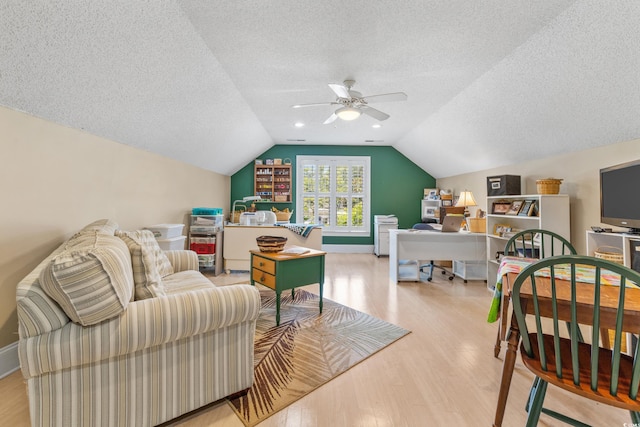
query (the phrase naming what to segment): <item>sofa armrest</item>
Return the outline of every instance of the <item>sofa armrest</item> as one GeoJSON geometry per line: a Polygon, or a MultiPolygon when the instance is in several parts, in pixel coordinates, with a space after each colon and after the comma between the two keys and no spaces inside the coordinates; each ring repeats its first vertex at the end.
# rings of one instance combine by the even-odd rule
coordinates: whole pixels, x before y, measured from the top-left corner
{"type": "Polygon", "coordinates": [[[231,285],[182,293],[132,302],[121,316],[90,326],[84,326],[71,322],[63,327],[41,335],[20,340],[19,345],[19,354],[24,377],[28,378],[45,373],[132,353],[136,351],[245,322],[255,322],[258,317],[261,305],[259,291],[252,285],[231,285]]]}
{"type": "Polygon", "coordinates": [[[165,254],[173,267],[175,273],[188,270],[192,270],[199,271],[199,264],[197,254],[196,252],[189,250],[171,250],[169,251],[164,251],[165,254]]]}

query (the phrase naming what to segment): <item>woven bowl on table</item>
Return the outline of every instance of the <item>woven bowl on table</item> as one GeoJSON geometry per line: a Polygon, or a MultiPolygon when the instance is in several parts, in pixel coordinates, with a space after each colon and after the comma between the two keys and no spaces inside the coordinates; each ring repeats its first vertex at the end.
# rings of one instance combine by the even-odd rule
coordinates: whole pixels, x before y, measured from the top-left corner
{"type": "Polygon", "coordinates": [[[265,252],[277,252],[282,251],[287,241],[287,237],[271,236],[261,236],[256,238],[257,243],[260,251],[265,252]]]}

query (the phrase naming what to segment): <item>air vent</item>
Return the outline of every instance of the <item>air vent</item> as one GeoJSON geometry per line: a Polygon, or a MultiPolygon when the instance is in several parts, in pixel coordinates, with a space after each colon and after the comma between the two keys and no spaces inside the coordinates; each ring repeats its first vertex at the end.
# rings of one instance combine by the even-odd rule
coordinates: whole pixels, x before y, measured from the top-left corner
{"type": "Polygon", "coordinates": [[[380,143],[385,141],[383,140],[374,140],[368,139],[370,140],[364,140],[364,142],[369,143],[380,143]]]}
{"type": "Polygon", "coordinates": [[[292,142],[306,142],[306,139],[288,139],[285,141],[292,142]]]}

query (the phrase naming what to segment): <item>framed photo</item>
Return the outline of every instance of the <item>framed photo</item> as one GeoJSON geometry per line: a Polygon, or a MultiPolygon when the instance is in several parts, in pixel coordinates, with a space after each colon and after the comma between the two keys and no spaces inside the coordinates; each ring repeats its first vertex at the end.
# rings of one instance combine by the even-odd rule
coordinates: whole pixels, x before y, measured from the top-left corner
{"type": "Polygon", "coordinates": [[[438,198],[438,189],[436,188],[425,188],[424,191],[424,199],[433,200],[439,199],[438,198]]]}
{"type": "Polygon", "coordinates": [[[530,200],[525,200],[518,214],[518,216],[529,216],[529,212],[534,201],[530,200]]]}
{"type": "Polygon", "coordinates": [[[506,215],[518,215],[524,203],[524,200],[514,200],[511,204],[507,212],[506,211],[506,215]]]}
{"type": "Polygon", "coordinates": [[[442,202],[442,206],[452,206],[452,200],[444,200],[443,198],[442,202]]]}
{"type": "Polygon", "coordinates": [[[511,231],[511,226],[507,224],[495,224],[494,227],[493,234],[499,236],[503,236],[505,232],[506,233],[511,231]]]}
{"type": "Polygon", "coordinates": [[[508,201],[498,201],[493,203],[492,208],[492,214],[506,214],[509,209],[510,208],[512,203],[508,201]]]}

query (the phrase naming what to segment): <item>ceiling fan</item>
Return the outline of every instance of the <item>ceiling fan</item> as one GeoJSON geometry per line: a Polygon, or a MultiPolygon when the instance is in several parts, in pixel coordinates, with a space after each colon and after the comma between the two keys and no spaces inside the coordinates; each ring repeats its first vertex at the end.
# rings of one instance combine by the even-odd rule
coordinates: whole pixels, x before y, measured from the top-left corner
{"type": "Polygon", "coordinates": [[[331,102],[300,104],[293,105],[292,108],[298,108],[328,105],[341,105],[330,117],[325,120],[323,124],[328,124],[333,122],[338,118],[348,121],[357,119],[363,113],[381,121],[388,119],[389,115],[368,105],[369,103],[380,102],[407,101],[407,95],[402,92],[365,96],[351,88],[355,85],[355,80],[346,80],[341,84],[329,84],[330,89],[335,93],[337,97],[335,101],[331,102]]]}

